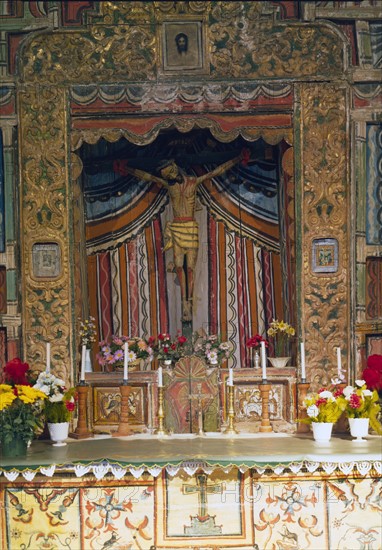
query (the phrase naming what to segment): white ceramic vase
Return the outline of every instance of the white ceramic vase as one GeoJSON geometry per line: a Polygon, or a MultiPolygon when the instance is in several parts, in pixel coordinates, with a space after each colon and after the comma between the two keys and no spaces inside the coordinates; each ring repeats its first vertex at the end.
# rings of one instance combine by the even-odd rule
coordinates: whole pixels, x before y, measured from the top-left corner
{"type": "Polygon", "coordinates": [[[367,440],[363,439],[368,435],[369,425],[369,418],[348,418],[349,422],[351,436],[355,438],[353,441],[356,442],[362,442],[367,440]]]}
{"type": "Polygon", "coordinates": [[[64,441],[68,438],[69,428],[69,422],[64,422],[60,423],[48,423],[48,428],[51,440],[54,441],[53,446],[65,446],[67,443],[64,441]]]}
{"type": "Polygon", "coordinates": [[[171,359],[167,359],[163,361],[164,365],[169,366],[171,366],[172,362],[172,360],[171,359]]]}
{"type": "Polygon", "coordinates": [[[332,433],[333,425],[333,423],[317,422],[312,422],[312,427],[314,440],[320,443],[326,443],[330,441],[332,433]]]}
{"type": "Polygon", "coordinates": [[[269,361],[273,367],[280,368],[285,368],[290,359],[290,357],[268,357],[269,361]]]}
{"type": "Polygon", "coordinates": [[[209,359],[209,364],[214,366],[218,365],[218,359],[216,358],[211,358],[213,359],[209,359]]]}
{"type": "Polygon", "coordinates": [[[257,369],[259,368],[260,364],[260,358],[258,350],[256,348],[254,355],[254,368],[257,369]]]}

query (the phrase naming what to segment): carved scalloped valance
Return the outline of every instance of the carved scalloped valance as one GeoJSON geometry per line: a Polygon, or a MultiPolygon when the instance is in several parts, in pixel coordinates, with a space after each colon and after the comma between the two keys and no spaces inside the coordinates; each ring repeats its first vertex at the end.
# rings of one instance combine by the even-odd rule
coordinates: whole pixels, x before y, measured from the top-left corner
{"type": "Polygon", "coordinates": [[[240,136],[249,141],[255,141],[261,138],[269,144],[274,145],[284,140],[291,145],[293,141],[293,134],[291,120],[289,115],[282,116],[276,115],[257,117],[242,117],[238,115],[226,117],[222,115],[189,116],[175,115],[162,116],[157,122],[153,117],[145,120],[141,117],[130,117],[124,121],[127,128],[109,128],[73,129],[71,136],[71,147],[74,152],[84,143],[95,144],[101,137],[110,142],[116,142],[122,137],[137,145],[146,145],[154,141],[160,132],[173,127],[184,134],[195,128],[208,129],[215,138],[222,142],[230,142],[240,136]]]}

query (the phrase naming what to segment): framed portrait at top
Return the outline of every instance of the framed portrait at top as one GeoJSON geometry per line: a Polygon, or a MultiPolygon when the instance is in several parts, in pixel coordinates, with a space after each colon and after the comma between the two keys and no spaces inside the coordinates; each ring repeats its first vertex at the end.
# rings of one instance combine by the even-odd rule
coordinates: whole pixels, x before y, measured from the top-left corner
{"type": "Polygon", "coordinates": [[[205,30],[202,20],[190,20],[186,19],[181,21],[177,20],[162,21],[160,42],[161,46],[162,67],[163,73],[172,74],[175,72],[187,72],[200,74],[206,72],[205,35],[205,30]]]}
{"type": "Polygon", "coordinates": [[[323,239],[314,239],[312,243],[312,271],[315,273],[334,273],[338,271],[339,260],[338,241],[333,238],[327,238],[323,239]]]}

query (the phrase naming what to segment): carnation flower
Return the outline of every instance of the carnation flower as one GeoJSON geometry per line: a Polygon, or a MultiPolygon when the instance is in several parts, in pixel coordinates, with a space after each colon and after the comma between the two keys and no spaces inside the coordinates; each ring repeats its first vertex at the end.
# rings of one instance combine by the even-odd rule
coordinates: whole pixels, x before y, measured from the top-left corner
{"type": "Polygon", "coordinates": [[[26,385],[31,385],[26,375],[29,369],[28,363],[23,363],[19,358],[15,358],[7,363],[4,367],[3,371],[5,376],[5,381],[13,384],[26,385]]]}
{"type": "Polygon", "coordinates": [[[354,409],[355,409],[359,408],[361,404],[361,400],[359,396],[356,394],[352,394],[349,398],[349,406],[354,409]]]}
{"type": "Polygon", "coordinates": [[[333,393],[327,390],[325,390],[318,393],[321,398],[333,400],[334,399],[333,394],[333,393]]]}
{"type": "Polygon", "coordinates": [[[205,360],[207,358],[212,363],[220,363],[229,359],[232,354],[232,347],[230,341],[222,341],[220,336],[216,334],[201,336],[195,333],[194,338],[194,344],[193,349],[195,354],[205,360]]]}
{"type": "Polygon", "coordinates": [[[318,416],[319,412],[319,408],[314,404],[312,405],[310,405],[307,409],[307,415],[312,418],[316,418],[318,416]]]}
{"type": "Polygon", "coordinates": [[[346,386],[342,391],[343,394],[346,399],[349,399],[351,395],[352,395],[354,391],[354,387],[352,386],[346,386]]]}

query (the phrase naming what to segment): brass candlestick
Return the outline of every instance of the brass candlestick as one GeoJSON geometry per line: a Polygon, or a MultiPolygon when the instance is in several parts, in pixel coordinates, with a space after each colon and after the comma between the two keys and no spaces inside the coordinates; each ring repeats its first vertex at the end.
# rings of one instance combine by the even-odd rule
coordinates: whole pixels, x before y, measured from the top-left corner
{"type": "Polygon", "coordinates": [[[261,424],[259,430],[261,432],[272,432],[273,430],[269,418],[269,393],[271,388],[271,384],[263,383],[259,385],[262,401],[262,417],[261,424]]]}
{"type": "Polygon", "coordinates": [[[158,386],[158,427],[155,433],[162,436],[167,434],[164,428],[164,416],[165,418],[164,411],[163,403],[164,397],[164,387],[162,386],[158,386]]]}
{"type": "Polygon", "coordinates": [[[234,408],[234,387],[233,383],[232,385],[227,384],[228,392],[228,425],[224,432],[225,434],[230,435],[236,434],[238,433],[234,426],[235,411],[234,408]]]}
{"type": "Polygon", "coordinates": [[[86,438],[93,437],[93,433],[88,430],[87,423],[87,402],[89,387],[85,382],[81,382],[77,387],[76,390],[78,394],[78,419],[77,426],[74,432],[70,434],[70,437],[77,439],[82,439],[86,438]]]}
{"type": "Polygon", "coordinates": [[[130,430],[128,422],[128,407],[129,387],[126,381],[124,381],[123,385],[120,386],[121,400],[120,422],[117,431],[112,433],[112,437],[128,436],[134,433],[130,430]]]}
{"type": "MultiPolygon", "coordinates": [[[[307,418],[308,416],[306,412],[306,408],[304,407],[303,402],[307,395],[308,390],[310,385],[309,383],[302,382],[297,384],[297,389],[298,393],[297,400],[298,400],[297,415],[299,419],[307,418]]],[[[308,424],[299,422],[297,424],[297,433],[306,433],[310,432],[310,428],[308,424]]]]}

